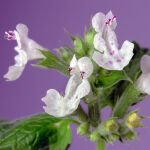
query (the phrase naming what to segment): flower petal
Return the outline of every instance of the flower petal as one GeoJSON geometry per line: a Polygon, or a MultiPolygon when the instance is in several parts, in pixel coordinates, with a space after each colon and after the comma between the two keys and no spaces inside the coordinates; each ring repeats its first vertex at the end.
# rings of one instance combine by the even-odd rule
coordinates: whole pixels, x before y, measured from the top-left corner
{"type": "Polygon", "coordinates": [[[150,73],[150,56],[146,55],[144,55],[141,59],[140,63],[142,72],[145,74],[150,73]]]}
{"type": "Polygon", "coordinates": [[[66,108],[66,103],[60,95],[59,92],[53,89],[49,89],[51,90],[48,90],[46,95],[43,99],[42,97],[42,101],[48,106],[43,106],[44,109],[46,113],[47,113],[56,117],[62,117],[66,115],[67,108],[66,110],[65,106],[66,108]]]}
{"type": "Polygon", "coordinates": [[[7,73],[4,75],[4,78],[6,78],[8,82],[9,81],[13,81],[19,78],[21,75],[24,69],[27,62],[27,56],[25,52],[21,50],[16,50],[18,53],[19,54],[15,56],[15,64],[14,66],[10,66],[7,73]]]}
{"type": "Polygon", "coordinates": [[[13,81],[19,78],[21,75],[23,71],[25,66],[17,66],[13,65],[15,66],[10,66],[7,73],[4,75],[4,78],[8,79],[5,81],[13,81]]]}
{"type": "Polygon", "coordinates": [[[93,16],[92,21],[92,25],[96,32],[101,32],[102,34],[105,23],[105,15],[103,13],[99,12],[100,13],[97,13],[93,16]]]}
{"type": "Polygon", "coordinates": [[[43,98],[42,99],[43,103],[44,101],[46,105],[49,106],[53,107],[54,105],[54,107],[57,106],[61,98],[60,94],[59,93],[59,92],[54,89],[51,89],[47,91],[47,95],[43,98]]]}
{"type": "Polygon", "coordinates": [[[120,58],[121,60],[122,58],[122,67],[124,67],[128,65],[130,61],[134,54],[133,55],[134,44],[126,40],[123,44],[119,52],[120,58]]]}
{"type": "Polygon", "coordinates": [[[140,90],[140,91],[149,95],[150,95],[150,73],[146,74],[142,74],[138,79],[136,82],[135,87],[140,90]]]}
{"type": "Polygon", "coordinates": [[[104,39],[102,38],[100,33],[97,33],[94,37],[94,41],[93,42],[95,49],[96,49],[101,52],[103,52],[107,50],[106,44],[104,39]]]}
{"type": "Polygon", "coordinates": [[[76,99],[80,99],[88,95],[90,91],[91,90],[90,85],[87,79],[83,79],[81,84],[78,86],[74,96],[76,99]]]}
{"type": "Polygon", "coordinates": [[[74,76],[71,76],[67,84],[65,92],[65,99],[72,99],[70,98],[74,96],[72,95],[74,95],[77,88],[81,82],[82,81],[80,76],[76,75],[72,75],[74,76]]]}
{"type": "Polygon", "coordinates": [[[99,66],[108,70],[115,70],[117,67],[114,66],[114,60],[108,55],[109,56],[99,53],[101,52],[94,52],[93,56],[92,57],[93,59],[99,66]]]}
{"type": "Polygon", "coordinates": [[[88,78],[93,72],[93,66],[92,62],[89,57],[83,57],[79,59],[78,62],[78,66],[80,70],[80,72],[83,72],[84,74],[84,78],[88,78]]]}
{"type": "Polygon", "coordinates": [[[18,24],[16,27],[17,33],[15,31],[16,38],[18,45],[16,48],[17,49],[26,51],[28,59],[29,60],[37,59],[41,58],[45,58],[44,57],[39,50],[40,49],[44,49],[43,47],[33,40],[28,37],[28,27],[26,25],[22,24],[18,24]]]}
{"type": "Polygon", "coordinates": [[[113,51],[114,51],[114,54],[116,54],[118,50],[118,43],[116,35],[114,31],[109,27],[108,26],[107,31],[105,36],[105,40],[107,47],[107,52],[106,50],[104,51],[108,53],[108,54],[113,51]]]}
{"type": "Polygon", "coordinates": [[[24,36],[22,37],[28,36],[28,27],[26,25],[22,24],[18,24],[16,27],[16,29],[20,36],[24,36]]]}
{"type": "Polygon", "coordinates": [[[75,68],[77,65],[77,60],[75,55],[74,55],[70,63],[70,67],[75,68]]]}

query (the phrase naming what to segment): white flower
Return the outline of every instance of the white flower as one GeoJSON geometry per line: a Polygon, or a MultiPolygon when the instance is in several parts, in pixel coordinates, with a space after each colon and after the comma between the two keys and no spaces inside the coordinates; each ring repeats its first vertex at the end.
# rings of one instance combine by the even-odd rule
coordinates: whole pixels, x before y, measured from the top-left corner
{"type": "Polygon", "coordinates": [[[32,60],[40,58],[44,58],[44,57],[40,52],[38,49],[42,49],[44,48],[37,43],[28,37],[28,29],[26,25],[22,24],[18,24],[16,27],[16,30],[7,32],[5,32],[5,38],[8,40],[16,40],[18,45],[14,48],[17,53],[18,51],[18,55],[16,56],[15,57],[15,64],[12,66],[10,66],[8,72],[4,76],[5,79],[6,77],[7,81],[12,81],[18,79],[21,75],[25,67],[25,66],[29,60],[32,60]]]}
{"type": "Polygon", "coordinates": [[[90,91],[91,90],[90,85],[87,79],[92,73],[93,71],[93,66],[91,60],[87,57],[82,57],[78,61],[74,55],[70,63],[70,67],[69,70],[72,76],[70,78],[67,84],[65,92],[65,96],[60,95],[59,92],[53,89],[51,89],[47,91],[47,95],[43,98],[42,99],[43,102],[45,102],[46,106],[43,107],[46,113],[47,113],[56,117],[63,117],[68,115],[72,113],[77,109],[80,102],[80,99],[88,95],[90,91]]]}
{"type": "Polygon", "coordinates": [[[135,85],[137,89],[138,89],[142,92],[147,94],[150,95],[150,56],[146,55],[144,55],[141,59],[140,66],[141,64],[142,75],[137,79],[139,80],[137,80],[135,85]]]}
{"type": "Polygon", "coordinates": [[[98,13],[93,17],[92,21],[92,25],[96,32],[97,32],[94,38],[94,39],[93,43],[96,50],[98,50],[99,51],[95,51],[92,58],[99,66],[104,68],[108,70],[121,70],[128,64],[131,59],[133,55],[133,52],[134,44],[126,40],[123,44],[120,50],[119,51],[118,44],[116,34],[115,35],[114,29],[115,29],[117,25],[115,15],[114,17],[111,11],[105,16],[103,13],[98,13]]]}

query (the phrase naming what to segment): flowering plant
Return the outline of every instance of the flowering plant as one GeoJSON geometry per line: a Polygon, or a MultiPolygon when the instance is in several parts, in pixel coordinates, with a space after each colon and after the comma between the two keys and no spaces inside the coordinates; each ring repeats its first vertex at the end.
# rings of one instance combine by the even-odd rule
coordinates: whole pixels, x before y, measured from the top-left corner
{"type": "Polygon", "coordinates": [[[36,150],[38,149],[65,150],[71,142],[71,137],[70,124],[74,122],[77,126],[77,133],[96,143],[96,150],[105,150],[105,144],[117,141],[124,142],[135,139],[138,135],[134,129],[143,127],[142,119],[147,118],[138,114],[138,110],[130,111],[131,106],[135,105],[145,98],[150,92],[149,86],[150,84],[150,70],[149,66],[150,62],[150,53],[148,49],[141,48],[136,42],[130,42],[127,40],[124,41],[122,46],[119,48],[115,31],[117,24],[116,18],[110,10],[106,15],[100,12],[95,14],[92,18],[92,22],[89,31],[85,30],[84,36],[83,38],[79,36],[74,37],[67,32],[73,44],[73,48],[66,45],[63,47],[57,49],[57,56],[36,42],[28,37],[28,27],[23,24],[18,24],[15,29],[17,30],[5,32],[5,38],[8,40],[13,40],[17,41],[17,45],[14,49],[18,54],[15,58],[15,64],[9,67],[8,72],[3,76],[8,81],[13,81],[18,79],[23,72],[28,61],[37,60],[39,63],[32,65],[35,67],[40,67],[50,69],[55,69],[67,76],[69,76],[69,78],[64,94],[60,94],[57,90],[53,89],[48,90],[45,97],[42,97],[45,113],[14,121],[1,120],[0,125],[0,149],[8,149],[23,150],[27,149],[36,150]],[[101,113],[105,107],[111,107],[111,113],[106,120],[102,120],[101,113]],[[83,101],[87,107],[88,111],[84,111],[79,101],[83,101]]]}

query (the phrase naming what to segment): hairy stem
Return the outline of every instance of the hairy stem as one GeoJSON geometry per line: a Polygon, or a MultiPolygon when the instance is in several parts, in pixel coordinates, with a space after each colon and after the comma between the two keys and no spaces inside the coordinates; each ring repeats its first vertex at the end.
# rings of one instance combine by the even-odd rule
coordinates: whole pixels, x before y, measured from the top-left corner
{"type": "Polygon", "coordinates": [[[98,101],[94,102],[96,103],[88,104],[88,113],[91,125],[94,127],[97,127],[100,119],[100,115],[98,101]]]}
{"type": "Polygon", "coordinates": [[[97,141],[96,144],[96,150],[105,150],[105,144],[104,140],[99,140],[101,141],[97,141]]]}

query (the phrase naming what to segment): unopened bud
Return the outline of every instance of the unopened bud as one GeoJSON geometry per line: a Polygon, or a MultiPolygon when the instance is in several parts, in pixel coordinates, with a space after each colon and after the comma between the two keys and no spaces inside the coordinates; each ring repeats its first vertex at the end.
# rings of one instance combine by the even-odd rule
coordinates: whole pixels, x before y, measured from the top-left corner
{"type": "Polygon", "coordinates": [[[83,136],[88,133],[89,129],[89,124],[87,123],[86,123],[79,125],[79,127],[77,129],[77,134],[81,134],[79,135],[83,136]]]}
{"type": "Polygon", "coordinates": [[[94,142],[98,141],[100,138],[100,134],[98,132],[94,131],[95,132],[92,132],[90,136],[90,140],[94,142]]]}
{"type": "Polygon", "coordinates": [[[117,132],[118,130],[118,125],[117,121],[113,118],[112,118],[108,119],[108,120],[104,122],[104,127],[107,132],[117,132]]]}
{"type": "Polygon", "coordinates": [[[132,112],[134,113],[129,114],[126,120],[126,124],[128,127],[128,128],[132,129],[140,127],[142,127],[142,123],[141,118],[139,115],[138,116],[136,112],[132,112]]]}
{"type": "Polygon", "coordinates": [[[78,38],[74,40],[74,43],[75,51],[81,55],[85,55],[85,49],[84,44],[82,40],[83,39],[78,38]]]}

